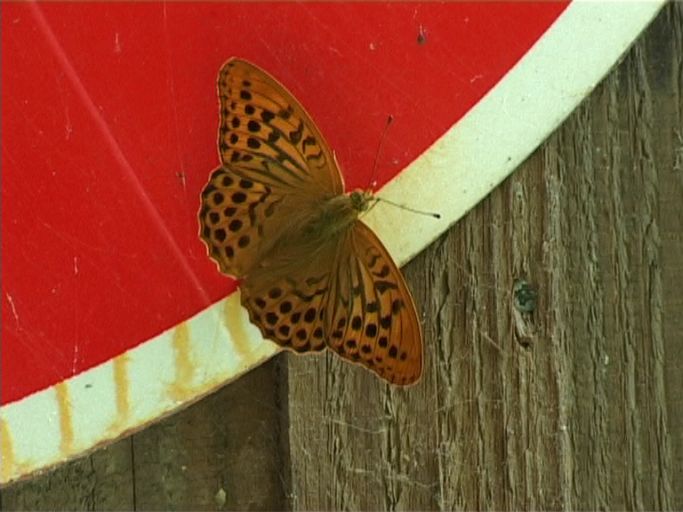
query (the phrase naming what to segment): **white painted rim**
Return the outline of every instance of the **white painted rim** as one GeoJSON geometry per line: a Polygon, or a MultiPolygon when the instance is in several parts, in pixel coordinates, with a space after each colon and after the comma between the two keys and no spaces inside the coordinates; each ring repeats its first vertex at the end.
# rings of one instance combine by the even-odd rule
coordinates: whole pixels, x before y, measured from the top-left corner
{"type": "MultiPolygon", "coordinates": [[[[517,65],[475,107],[379,193],[385,198],[440,212],[441,221],[419,216],[380,203],[364,219],[378,234],[398,262],[405,263],[458,220],[514,170],[576,107],[590,92],[663,6],[664,0],[645,2],[573,2],[517,65]]],[[[0,408],[0,486],[77,456],[138,429],[207,394],[270,358],[279,350],[274,344],[263,340],[240,305],[237,292],[165,332],[111,360],[60,383],[0,408]]]]}

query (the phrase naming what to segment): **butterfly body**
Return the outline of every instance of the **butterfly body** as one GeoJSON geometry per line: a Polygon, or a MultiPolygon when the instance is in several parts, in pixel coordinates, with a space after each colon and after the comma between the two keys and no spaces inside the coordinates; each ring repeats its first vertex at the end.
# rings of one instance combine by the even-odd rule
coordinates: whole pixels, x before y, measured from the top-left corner
{"type": "Polygon", "coordinates": [[[202,206],[199,213],[200,236],[222,272],[239,278],[242,303],[248,311],[251,320],[266,338],[297,352],[314,352],[328,348],[346,359],[364,366],[390,382],[403,385],[414,383],[420,377],[422,366],[422,336],[414,304],[400,272],[378,238],[359,217],[375,201],[371,191],[357,190],[345,194],[342,177],[332,152],[308,114],[287,90],[264,71],[245,61],[231,58],[222,68],[218,81],[221,115],[218,144],[222,165],[215,170],[202,193],[202,206]]]}
{"type": "Polygon", "coordinates": [[[302,227],[302,233],[305,239],[312,239],[319,240],[321,244],[326,242],[331,238],[339,237],[344,230],[348,229],[357,221],[360,214],[367,210],[372,194],[365,191],[354,191],[348,194],[339,195],[322,201],[313,212],[310,220],[304,220],[302,227]]]}

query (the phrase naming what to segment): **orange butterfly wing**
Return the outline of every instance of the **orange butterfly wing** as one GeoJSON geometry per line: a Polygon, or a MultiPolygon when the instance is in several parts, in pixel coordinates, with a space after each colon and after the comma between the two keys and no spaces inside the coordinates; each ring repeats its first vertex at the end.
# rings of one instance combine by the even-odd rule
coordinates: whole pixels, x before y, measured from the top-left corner
{"type": "Polygon", "coordinates": [[[319,351],[326,347],[327,331],[325,323],[326,309],[329,298],[329,283],[339,249],[341,240],[337,239],[315,249],[313,253],[305,254],[296,246],[281,247],[276,253],[260,262],[256,269],[240,286],[242,303],[248,311],[252,322],[260,329],[263,336],[274,341],[283,347],[299,352],[319,351]]]}
{"type": "Polygon", "coordinates": [[[340,252],[330,288],[327,305],[327,342],[329,347],[343,357],[366,367],[393,384],[408,385],[416,382],[421,376],[423,363],[422,334],[413,299],[400,271],[379,239],[360,219],[352,226],[345,243],[347,249],[340,252]]]}
{"type": "Polygon", "coordinates": [[[261,182],[274,188],[286,188],[289,194],[299,192],[309,196],[313,193],[338,195],[344,193],[343,179],[328,145],[309,115],[294,97],[282,85],[263,70],[252,64],[238,59],[229,59],[219,72],[218,91],[220,102],[220,122],[218,142],[220,157],[225,166],[243,170],[251,170],[261,182]]]}
{"type": "Polygon", "coordinates": [[[305,211],[304,207],[345,192],[342,177],[327,143],[309,116],[298,102],[282,85],[260,68],[243,60],[232,58],[222,66],[218,79],[218,93],[220,102],[219,151],[223,165],[214,171],[202,194],[202,206],[199,213],[200,237],[205,243],[211,256],[225,274],[242,277],[264,256],[293,221],[291,213],[305,211]]]}

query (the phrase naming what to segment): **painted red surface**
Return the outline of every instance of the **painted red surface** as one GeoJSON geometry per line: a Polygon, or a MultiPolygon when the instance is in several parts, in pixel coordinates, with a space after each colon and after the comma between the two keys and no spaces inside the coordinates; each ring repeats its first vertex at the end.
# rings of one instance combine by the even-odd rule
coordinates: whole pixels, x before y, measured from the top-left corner
{"type": "Polygon", "coordinates": [[[385,182],[427,148],[504,76],[564,9],[567,3],[455,3],[439,4],[227,4],[2,3],[2,316],[1,401],[8,403],[99,364],[187,318],[229,293],[235,285],[217,273],[197,235],[198,194],[218,161],[215,141],[218,117],[215,81],[219,67],[230,55],[243,57],[270,71],[301,100],[335,150],[350,187],[367,186],[379,139],[389,113],[395,116],[379,163],[379,182],[385,182]]]}

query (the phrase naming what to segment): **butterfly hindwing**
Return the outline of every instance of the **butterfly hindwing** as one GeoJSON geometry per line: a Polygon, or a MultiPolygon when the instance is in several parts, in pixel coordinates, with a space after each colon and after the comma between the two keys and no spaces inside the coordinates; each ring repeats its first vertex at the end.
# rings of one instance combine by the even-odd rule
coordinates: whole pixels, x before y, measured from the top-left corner
{"type": "Polygon", "coordinates": [[[422,334],[412,297],[399,270],[378,238],[362,221],[356,221],[347,235],[332,276],[328,300],[326,328],[328,347],[348,360],[363,365],[391,383],[403,385],[412,384],[418,380],[422,371],[422,334]]]}
{"type": "Polygon", "coordinates": [[[251,171],[262,182],[275,188],[282,187],[293,193],[318,194],[340,194],[344,192],[343,182],[332,153],[319,130],[299,102],[279,83],[264,71],[251,63],[238,59],[229,59],[219,72],[218,91],[220,102],[220,122],[218,142],[220,157],[225,165],[251,171]]]}
{"type": "Polygon", "coordinates": [[[299,352],[321,351],[326,347],[325,317],[329,294],[329,282],[339,241],[333,240],[318,249],[317,256],[308,258],[290,247],[284,247],[271,257],[263,260],[248,279],[241,284],[241,301],[248,311],[252,322],[260,329],[263,336],[274,341],[281,346],[299,352]]]}

